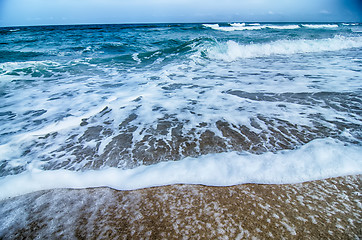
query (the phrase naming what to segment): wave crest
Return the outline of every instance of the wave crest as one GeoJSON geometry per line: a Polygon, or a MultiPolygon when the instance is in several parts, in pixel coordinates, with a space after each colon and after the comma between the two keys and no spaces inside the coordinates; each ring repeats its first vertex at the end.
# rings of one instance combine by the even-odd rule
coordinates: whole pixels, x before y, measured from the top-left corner
{"type": "MultiPolygon", "coordinates": [[[[218,24],[203,24],[204,27],[210,28],[214,30],[224,31],[229,32],[234,31],[255,30],[269,29],[284,30],[292,30],[304,28],[311,29],[335,29],[339,27],[339,25],[337,24],[288,24],[284,25],[284,24],[280,25],[270,24],[262,24],[262,25],[258,23],[254,24],[238,23],[232,23],[226,26],[221,26],[218,24]]],[[[350,24],[349,26],[354,26],[357,24],[350,24]]],[[[347,26],[347,25],[348,24],[343,24],[343,26],[347,26]]]]}
{"type": "Polygon", "coordinates": [[[337,36],[333,38],[310,40],[303,39],[297,40],[280,40],[278,41],[260,44],[254,44],[244,45],[231,40],[225,43],[219,44],[216,46],[207,50],[208,57],[215,59],[227,61],[233,61],[242,58],[264,57],[272,55],[277,55],[279,54],[286,55],[302,53],[334,51],[358,47],[362,47],[362,37],[347,37],[337,36]]]}
{"type": "Polygon", "coordinates": [[[325,28],[336,28],[340,27],[336,24],[302,24],[303,27],[316,29],[325,28]]]}
{"type": "Polygon", "coordinates": [[[204,27],[210,28],[214,30],[227,31],[225,32],[235,31],[254,30],[270,29],[285,30],[291,30],[300,28],[300,26],[298,25],[271,25],[273,24],[262,25],[258,23],[253,24],[237,23],[232,23],[228,26],[221,26],[218,24],[203,24],[204,27]]]}

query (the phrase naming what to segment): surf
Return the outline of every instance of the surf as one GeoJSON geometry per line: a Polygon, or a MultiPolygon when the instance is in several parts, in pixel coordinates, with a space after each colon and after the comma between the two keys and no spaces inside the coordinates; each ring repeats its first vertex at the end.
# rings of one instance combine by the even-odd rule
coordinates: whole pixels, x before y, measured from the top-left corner
{"type": "Polygon", "coordinates": [[[40,169],[35,169],[13,176],[8,176],[0,179],[0,200],[36,191],[57,188],[73,188],[108,187],[120,190],[130,190],[175,184],[200,184],[210,186],[229,186],[247,183],[280,184],[288,184],[362,173],[362,147],[346,146],[341,142],[329,138],[322,140],[315,140],[295,150],[286,150],[275,153],[265,153],[260,155],[231,152],[204,155],[197,158],[188,157],[179,161],[164,162],[148,166],[142,166],[132,169],[124,170],[116,168],[107,168],[99,170],[78,171],[58,170],[45,171],[40,169]]]}
{"type": "Polygon", "coordinates": [[[310,39],[284,40],[279,40],[271,42],[258,44],[240,44],[232,40],[230,40],[224,43],[220,43],[206,51],[208,56],[213,59],[228,61],[233,61],[239,59],[247,58],[266,57],[274,55],[287,55],[309,53],[316,53],[330,51],[337,51],[346,49],[362,47],[362,37],[352,37],[336,36],[332,38],[318,39],[310,39]]]}

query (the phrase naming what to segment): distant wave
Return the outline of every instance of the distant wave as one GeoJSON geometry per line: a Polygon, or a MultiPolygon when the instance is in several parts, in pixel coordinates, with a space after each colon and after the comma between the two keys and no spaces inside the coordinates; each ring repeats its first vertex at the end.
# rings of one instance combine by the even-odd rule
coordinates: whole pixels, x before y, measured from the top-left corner
{"type": "MultiPolygon", "coordinates": [[[[315,29],[326,29],[337,28],[340,26],[337,24],[303,24],[299,25],[297,24],[283,25],[277,24],[279,25],[271,24],[261,24],[263,25],[256,23],[257,24],[236,23],[232,23],[228,25],[230,26],[221,26],[218,24],[203,24],[204,27],[207,27],[215,30],[224,31],[238,31],[251,30],[272,29],[285,30],[289,30],[298,29],[302,27],[306,28],[315,29]]],[[[344,24],[342,25],[349,26],[354,26],[357,24],[344,24]]]]}
{"type": "Polygon", "coordinates": [[[303,27],[310,28],[318,29],[323,28],[336,28],[340,27],[336,24],[302,24],[303,27]]]}
{"type": "Polygon", "coordinates": [[[243,24],[237,23],[232,23],[234,24],[230,24],[230,26],[219,26],[219,24],[203,24],[203,26],[208,27],[215,30],[226,31],[235,31],[252,30],[259,30],[265,28],[265,26],[257,25],[250,25],[246,26],[244,22],[243,24]]]}
{"type": "Polygon", "coordinates": [[[232,23],[231,26],[239,29],[235,29],[237,30],[255,30],[268,28],[273,29],[297,29],[301,27],[298,25],[276,25],[268,24],[262,25],[258,23],[254,24],[250,24],[246,25],[245,23],[232,23]]]}
{"type": "Polygon", "coordinates": [[[359,24],[357,23],[342,23],[342,25],[347,26],[356,26],[359,24]]]}
{"type": "Polygon", "coordinates": [[[290,29],[297,29],[301,27],[298,25],[266,25],[266,28],[277,29],[285,29],[289,30],[290,29]]]}
{"type": "Polygon", "coordinates": [[[288,30],[297,29],[301,27],[298,25],[276,25],[268,24],[262,25],[258,23],[251,24],[239,23],[232,23],[228,26],[221,26],[218,24],[203,24],[204,27],[207,27],[215,30],[226,31],[237,31],[252,30],[271,29],[288,30]]]}
{"type": "Polygon", "coordinates": [[[231,40],[227,42],[206,50],[208,51],[208,56],[212,58],[228,61],[233,61],[240,58],[262,57],[279,54],[283,54],[286,55],[291,54],[315,52],[332,51],[337,51],[339,50],[357,47],[362,47],[362,37],[347,37],[337,36],[333,38],[312,40],[306,40],[302,39],[298,40],[281,40],[273,42],[260,44],[255,44],[243,45],[231,40]]]}

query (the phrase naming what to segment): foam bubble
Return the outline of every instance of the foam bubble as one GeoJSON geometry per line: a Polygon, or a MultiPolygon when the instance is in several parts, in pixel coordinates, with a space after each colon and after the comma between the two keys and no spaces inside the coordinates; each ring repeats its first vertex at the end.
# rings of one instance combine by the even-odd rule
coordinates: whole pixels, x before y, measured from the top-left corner
{"type": "Polygon", "coordinates": [[[124,170],[113,168],[108,168],[103,170],[78,172],[66,170],[44,171],[35,168],[26,172],[17,175],[7,176],[0,179],[0,199],[40,190],[55,188],[81,188],[106,186],[121,190],[129,190],[155,186],[174,184],[202,184],[212,186],[227,186],[245,183],[281,184],[294,183],[347,175],[362,173],[362,148],[355,146],[345,146],[342,142],[328,138],[313,141],[295,150],[286,150],[275,153],[266,153],[261,155],[247,154],[240,154],[236,152],[232,152],[204,155],[197,158],[189,157],[177,162],[164,162],[149,166],[143,166],[132,169],[124,170]]]}

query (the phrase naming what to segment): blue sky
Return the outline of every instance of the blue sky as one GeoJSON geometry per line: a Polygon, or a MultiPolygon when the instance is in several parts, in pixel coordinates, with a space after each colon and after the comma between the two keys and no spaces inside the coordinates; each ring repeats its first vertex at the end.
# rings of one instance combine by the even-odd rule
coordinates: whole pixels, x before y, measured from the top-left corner
{"type": "Polygon", "coordinates": [[[0,0],[0,26],[39,25],[66,24],[120,23],[142,23],[175,22],[246,22],[279,21],[291,22],[296,21],[312,22],[316,21],[325,22],[360,22],[362,18],[362,0],[0,0]]]}

